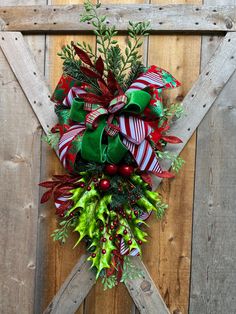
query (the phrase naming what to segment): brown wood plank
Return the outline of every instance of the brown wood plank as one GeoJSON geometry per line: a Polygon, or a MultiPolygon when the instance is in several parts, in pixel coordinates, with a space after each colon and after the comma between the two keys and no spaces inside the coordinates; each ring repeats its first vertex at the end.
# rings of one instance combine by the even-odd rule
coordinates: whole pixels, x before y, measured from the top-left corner
{"type": "MultiPolygon", "coordinates": [[[[196,124],[200,122],[201,118],[205,115],[202,112],[201,115],[197,114],[199,108],[194,107],[195,111],[190,107],[196,105],[194,98],[199,100],[198,105],[201,106],[204,102],[205,98],[199,98],[200,92],[205,92],[207,97],[210,89],[214,87],[218,87],[217,91],[215,91],[214,96],[209,98],[212,101],[214,101],[222,89],[224,84],[228,81],[234,71],[236,66],[235,61],[232,57],[235,53],[236,45],[235,46],[236,35],[232,33],[226,36],[217,52],[211,60],[207,67],[209,70],[208,76],[204,70],[199,80],[195,85],[193,89],[196,94],[194,94],[193,101],[187,107],[187,113],[191,113],[191,117],[197,117],[197,121],[194,122],[193,127],[194,129],[196,124]],[[208,79],[214,72],[214,70],[218,74],[223,65],[225,69],[224,75],[221,74],[220,80],[216,75],[214,83],[208,79]],[[208,83],[208,91],[204,90],[203,86],[204,86],[203,82],[208,83]]],[[[189,137],[186,136],[186,129],[184,124],[180,124],[181,119],[174,127],[179,131],[178,135],[183,138],[185,142],[190,138],[192,130],[188,131],[189,137]],[[182,125],[182,135],[181,132],[181,128],[176,126],[177,125],[182,125]]],[[[21,74],[19,70],[21,68],[16,65],[21,62],[21,58],[11,60],[10,57],[7,53],[8,50],[5,49],[4,51],[7,57],[11,62],[11,65],[17,76],[17,78],[21,74]],[[15,66],[12,65],[13,61],[15,66]]],[[[209,108],[211,104],[209,102],[208,106],[209,108]]],[[[135,288],[140,289],[140,286],[135,288]]],[[[192,91],[191,89],[190,96],[191,96],[192,91]]],[[[185,116],[182,120],[187,118],[185,116]]],[[[188,98],[189,93],[186,97],[188,98]]]]}
{"type": "MultiPolygon", "coordinates": [[[[59,291],[61,292],[60,287],[69,275],[74,266],[81,263],[83,264],[81,271],[75,276],[75,280],[69,283],[74,285],[69,287],[70,292],[77,291],[77,295],[71,294],[66,303],[61,305],[62,297],[60,294],[59,302],[53,309],[53,313],[74,313],[81,303],[81,305],[76,314],[83,314],[83,300],[95,282],[89,278],[94,278],[93,274],[89,270],[89,264],[84,265],[86,257],[81,257],[85,250],[83,244],[74,249],[73,247],[77,240],[76,234],[71,234],[65,245],[61,245],[57,242],[54,242],[50,236],[53,230],[57,228],[57,218],[55,214],[54,206],[51,202],[40,207],[41,218],[40,223],[40,238],[42,250],[40,257],[40,281],[38,297],[39,302],[38,313],[41,313],[48,305],[56,293],[59,291]],[[75,290],[72,288],[76,283],[78,284],[75,290]],[[74,301],[78,301],[77,305],[74,301]],[[72,306],[70,311],[70,306],[72,306]]],[[[71,40],[78,41],[84,40],[88,42],[93,46],[94,44],[94,37],[90,36],[65,36],[53,35],[47,37],[47,63],[45,67],[48,80],[52,91],[54,89],[62,73],[62,60],[56,55],[66,43],[70,43],[71,40]]],[[[51,148],[47,144],[43,143],[42,148],[42,157],[41,180],[45,180],[50,179],[53,174],[63,174],[64,170],[51,148]]],[[[62,5],[72,3],[72,1],[66,0],[53,0],[51,3],[62,5]]],[[[67,298],[67,288],[63,296],[67,298]]],[[[74,1],[74,3],[81,3],[84,1],[74,1]]],[[[75,18],[79,19],[79,15],[75,18]]]]}
{"type": "MultiPolygon", "coordinates": [[[[169,207],[163,219],[158,222],[155,215],[151,218],[148,230],[152,239],[145,247],[144,262],[157,286],[171,313],[188,313],[188,301],[190,270],[191,246],[191,236],[194,174],[195,154],[195,136],[193,136],[180,156],[186,160],[186,163],[181,171],[174,180],[164,180],[159,190],[169,207]]],[[[198,77],[199,72],[201,40],[200,36],[170,35],[172,36],[159,36],[151,37],[149,49],[149,63],[156,63],[166,69],[181,81],[182,87],[164,93],[165,99],[169,103],[181,102],[198,77]]],[[[193,2],[197,6],[201,4],[201,0],[197,0],[193,2]]],[[[171,2],[162,0],[159,5],[171,2]]],[[[186,3],[193,3],[191,0],[186,3]]],[[[172,1],[172,3],[177,3],[177,1],[172,1]]],[[[174,134],[171,130],[170,134],[174,134]]]]}
{"type": "MultiPolygon", "coordinates": [[[[152,31],[167,31],[207,32],[236,31],[235,5],[225,6],[219,6],[215,5],[207,6],[184,4],[174,5],[176,4],[162,5],[167,3],[162,1],[157,4],[132,4],[112,5],[108,4],[100,9],[101,14],[107,14],[109,11],[109,20],[110,24],[114,25],[120,30],[126,30],[128,25],[128,20],[139,21],[149,19],[151,23],[152,31]]],[[[80,5],[65,4],[67,5],[41,6],[28,6],[0,7],[0,26],[2,30],[9,31],[40,32],[76,31],[78,32],[91,30],[93,26],[79,22],[79,17],[83,9],[80,5]]]]}
{"type": "MultiPolygon", "coordinates": [[[[216,101],[214,105],[200,125],[197,132],[197,146],[195,192],[193,225],[192,256],[193,254],[191,277],[190,314],[201,313],[235,313],[236,280],[236,245],[234,239],[236,238],[235,209],[236,205],[235,198],[235,179],[236,167],[235,163],[236,149],[235,143],[236,138],[235,102],[236,96],[236,92],[235,88],[236,80],[236,72],[229,81],[226,87],[216,101]]],[[[214,52],[220,40],[218,37],[204,37],[202,45],[202,62],[201,67],[203,68],[214,52]]],[[[213,3],[222,4],[235,4],[235,0],[206,0],[205,2],[209,4],[213,3]]]]}
{"type": "MultiPolygon", "coordinates": [[[[31,108],[29,108],[28,102],[1,49],[0,50],[0,121],[1,125],[0,132],[0,197],[1,201],[0,208],[0,221],[1,225],[0,236],[1,255],[0,262],[0,279],[1,283],[0,290],[0,313],[34,313],[34,308],[35,273],[36,268],[37,225],[38,213],[38,198],[39,190],[37,185],[40,173],[40,140],[42,131],[38,121],[31,108]]],[[[27,36],[26,40],[30,46],[34,56],[37,60],[40,71],[43,71],[44,63],[44,49],[45,45],[44,36],[27,36]]],[[[20,3],[23,5],[30,1],[1,0],[2,5],[10,4],[15,5],[20,3]]],[[[31,3],[46,4],[44,0],[32,0],[31,3]]]]}

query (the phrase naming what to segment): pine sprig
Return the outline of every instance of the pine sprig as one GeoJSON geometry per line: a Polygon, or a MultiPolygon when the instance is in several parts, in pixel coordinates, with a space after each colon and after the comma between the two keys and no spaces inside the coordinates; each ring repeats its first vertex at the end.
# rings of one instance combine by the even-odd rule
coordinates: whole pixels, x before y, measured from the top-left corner
{"type": "Polygon", "coordinates": [[[55,150],[59,149],[58,148],[58,144],[60,139],[60,135],[59,133],[55,133],[49,132],[49,134],[43,136],[42,139],[42,140],[48,144],[55,150]]]}
{"type": "Polygon", "coordinates": [[[139,53],[139,49],[142,45],[143,44],[142,39],[143,36],[147,36],[150,34],[148,33],[150,22],[140,22],[134,23],[130,21],[129,22],[128,35],[129,37],[127,42],[127,46],[125,49],[125,58],[123,55],[122,62],[123,64],[118,76],[117,77],[118,81],[121,77],[123,77],[124,73],[131,68],[135,64],[140,61],[141,57],[142,57],[139,53]]]}
{"type": "Polygon", "coordinates": [[[171,153],[168,151],[157,151],[157,154],[160,159],[166,160],[166,159],[171,161],[171,166],[173,171],[177,173],[179,172],[185,162],[181,157],[171,153]]]}
{"type": "Polygon", "coordinates": [[[72,218],[64,220],[63,220],[58,224],[62,227],[61,228],[55,229],[51,236],[52,237],[54,241],[59,241],[63,244],[65,243],[69,235],[70,231],[72,231],[76,225],[77,218],[76,217],[72,217],[72,218]]]}
{"type": "Polygon", "coordinates": [[[124,89],[127,90],[130,86],[140,74],[144,72],[145,68],[143,64],[139,61],[137,63],[133,63],[130,69],[130,71],[124,85],[124,89]]]}
{"type": "Polygon", "coordinates": [[[143,271],[135,266],[131,261],[131,259],[129,256],[125,256],[124,259],[123,271],[121,281],[122,282],[126,283],[127,280],[133,280],[138,278],[142,278],[144,275],[143,271]]]}

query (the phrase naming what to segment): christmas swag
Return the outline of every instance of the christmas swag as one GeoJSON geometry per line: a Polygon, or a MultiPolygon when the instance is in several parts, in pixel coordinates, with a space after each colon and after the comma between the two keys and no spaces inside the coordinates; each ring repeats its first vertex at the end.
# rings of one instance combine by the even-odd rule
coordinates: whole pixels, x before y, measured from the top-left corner
{"type": "Polygon", "coordinates": [[[173,174],[161,168],[159,161],[165,158],[172,160],[172,169],[177,172],[184,161],[164,150],[167,143],[177,144],[181,142],[179,138],[165,134],[169,129],[172,118],[181,116],[182,108],[180,104],[164,106],[162,100],[162,91],[181,85],[170,73],[154,65],[146,67],[141,63],[139,51],[142,44],[142,37],[148,35],[149,22],[129,23],[127,46],[123,54],[117,42],[114,38],[117,34],[116,28],[107,26],[106,17],[98,15],[100,4],[94,5],[88,1],[84,5],[85,10],[81,21],[92,23],[96,37],[98,54],[86,42],[66,45],[58,55],[63,59],[63,74],[52,97],[59,122],[45,139],[57,151],[62,164],[69,174],[53,176],[53,180],[40,183],[41,186],[49,190],[42,195],[41,203],[46,202],[52,196],[55,203],[56,213],[60,219],[59,226],[52,235],[55,240],[65,241],[70,230],[78,234],[77,244],[83,239],[86,243],[92,268],[96,271],[96,278],[101,277],[105,287],[111,287],[130,278],[141,275],[132,266],[129,256],[141,255],[141,244],[146,241],[147,233],[141,228],[153,211],[160,218],[167,206],[162,202],[159,194],[152,191],[152,174],[162,178],[172,178],[173,174]]]}

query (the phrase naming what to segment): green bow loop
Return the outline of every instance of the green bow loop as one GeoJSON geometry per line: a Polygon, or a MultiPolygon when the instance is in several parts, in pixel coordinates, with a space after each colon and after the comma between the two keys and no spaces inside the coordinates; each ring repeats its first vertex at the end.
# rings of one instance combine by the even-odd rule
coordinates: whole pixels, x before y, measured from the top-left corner
{"type": "Polygon", "coordinates": [[[102,143],[102,141],[104,130],[106,125],[106,121],[104,117],[100,120],[100,121],[97,128],[95,129],[86,129],[85,133],[84,133],[82,142],[81,151],[81,155],[83,159],[90,161],[94,161],[100,163],[104,163],[107,159],[106,151],[107,149],[107,145],[102,143]]]}
{"type": "Polygon", "coordinates": [[[133,113],[138,114],[142,113],[148,105],[151,99],[151,97],[149,93],[145,91],[141,90],[137,90],[129,93],[127,93],[128,100],[122,111],[129,112],[133,113]]]}
{"type": "MultiPolygon", "coordinates": [[[[97,129],[87,129],[84,134],[81,149],[81,155],[85,160],[98,162],[101,163],[108,161],[112,163],[118,163],[124,157],[128,150],[123,144],[118,133],[115,137],[108,137],[108,143],[104,144],[102,140],[106,125],[106,120],[104,117],[99,123],[97,129]]],[[[113,122],[117,124],[116,120],[113,122]]]]}
{"type": "Polygon", "coordinates": [[[84,101],[77,97],[73,99],[72,105],[70,109],[69,116],[70,119],[77,122],[81,123],[85,122],[86,115],[87,115],[86,111],[84,111],[84,101]]]}
{"type": "MultiPolygon", "coordinates": [[[[111,136],[104,137],[104,131],[108,132],[106,127],[119,126],[115,116],[109,121],[108,116],[112,117],[109,108],[113,109],[114,109],[116,98],[110,103],[108,110],[97,104],[88,104],[76,96],[73,101],[69,113],[69,119],[79,123],[85,123],[86,129],[82,137],[81,149],[79,150],[83,159],[90,161],[101,163],[107,162],[116,163],[120,162],[128,151],[122,142],[119,133],[111,136]]],[[[126,95],[118,96],[120,101],[124,101],[124,106],[121,106],[115,115],[120,114],[124,112],[130,112],[128,113],[138,114],[142,113],[149,104],[151,99],[149,92],[138,90],[129,93],[126,95]]]]}

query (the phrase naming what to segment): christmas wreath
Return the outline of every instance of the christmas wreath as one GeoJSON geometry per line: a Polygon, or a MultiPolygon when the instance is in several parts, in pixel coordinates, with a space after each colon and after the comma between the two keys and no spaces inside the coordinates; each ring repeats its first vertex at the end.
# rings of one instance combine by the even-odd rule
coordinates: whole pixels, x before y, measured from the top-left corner
{"type": "Polygon", "coordinates": [[[40,183],[41,186],[48,189],[43,195],[41,200],[42,204],[53,197],[57,214],[60,221],[59,226],[52,235],[54,239],[65,242],[70,230],[78,234],[77,245],[81,240],[85,240],[92,268],[96,271],[96,278],[101,277],[105,287],[111,287],[133,276],[139,275],[138,271],[133,269],[128,256],[141,255],[141,244],[146,241],[147,233],[141,228],[153,211],[161,218],[167,205],[163,203],[159,194],[152,191],[152,174],[165,179],[173,177],[173,173],[163,170],[159,161],[166,158],[172,160],[172,170],[178,172],[183,162],[181,158],[171,155],[165,148],[167,143],[177,144],[181,142],[179,138],[167,134],[174,116],[178,118],[183,110],[180,104],[164,106],[162,99],[163,90],[177,87],[181,84],[168,72],[154,65],[146,67],[142,64],[139,52],[143,37],[148,35],[149,23],[145,22],[134,23],[129,22],[127,46],[123,54],[115,38],[117,32],[114,27],[108,27],[105,16],[99,16],[100,4],[94,5],[88,0],[84,5],[85,10],[82,16],[81,21],[92,23],[97,43],[97,52],[94,52],[89,44],[72,42],[64,47],[58,55],[63,59],[63,74],[51,98],[55,103],[55,111],[58,117],[58,124],[53,127],[46,140],[57,152],[62,163],[68,174],[62,175],[54,175],[52,180],[40,183]]]}

